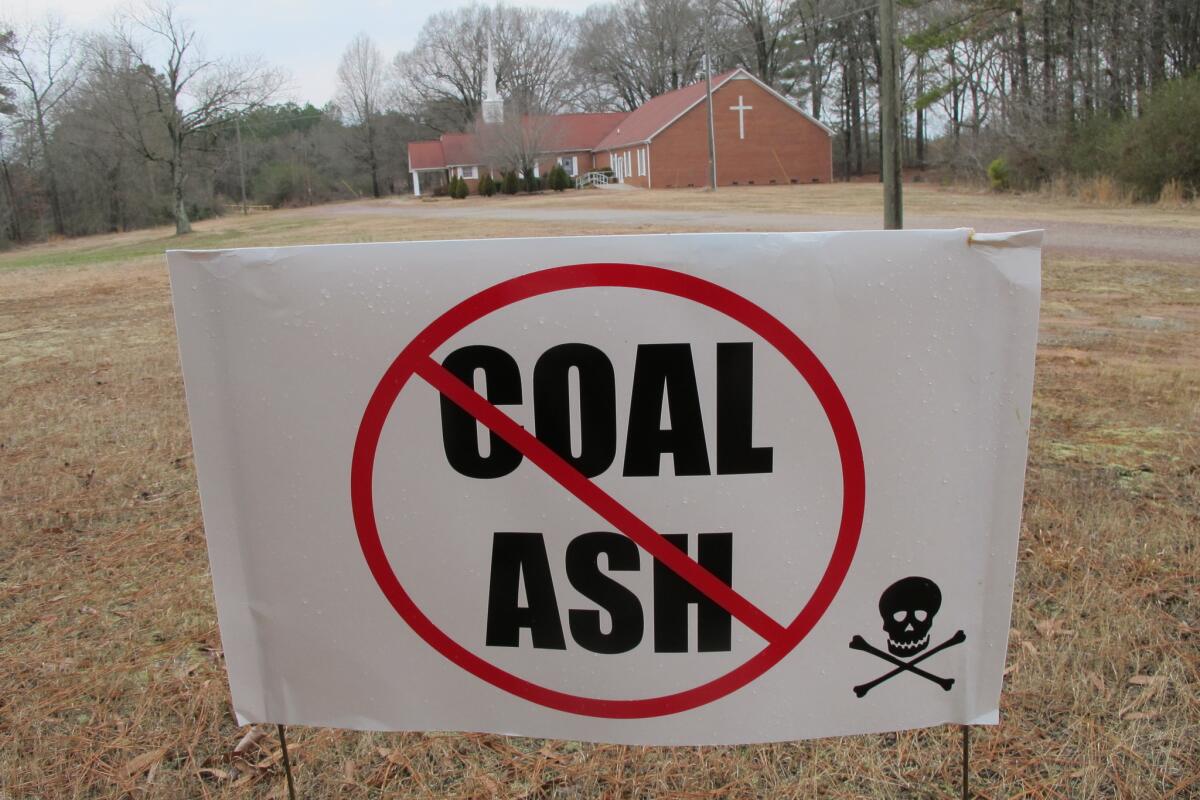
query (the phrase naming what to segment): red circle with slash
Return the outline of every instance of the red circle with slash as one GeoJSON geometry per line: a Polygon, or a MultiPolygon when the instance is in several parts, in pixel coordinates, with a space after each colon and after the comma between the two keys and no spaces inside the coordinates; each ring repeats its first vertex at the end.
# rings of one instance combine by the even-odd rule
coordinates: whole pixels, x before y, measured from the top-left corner
{"type": "Polygon", "coordinates": [[[442,314],[413,339],[387,369],[368,402],[356,438],[351,467],[351,504],[360,545],[374,578],[393,607],[417,634],[446,658],[486,682],[533,703],[573,714],[616,719],[648,718],[683,712],[720,699],[756,679],[784,658],[807,636],[829,607],[850,568],[860,536],[865,504],[865,471],[861,445],[853,417],[838,386],[815,354],[782,322],[743,296],[702,278],[659,267],[616,263],[591,263],[550,268],[508,279],[473,295],[442,314]],[[432,359],[432,353],[452,336],[487,315],[530,298],[561,291],[587,288],[627,288],[676,296],[713,309],[746,326],[773,347],[798,371],[818,399],[831,427],[841,464],[843,496],[838,534],[828,565],[810,598],[787,627],[778,623],[676,548],[527,431],[432,359]],[[388,561],[376,523],[373,496],[374,461],[383,427],[398,396],[415,374],[507,441],[556,482],[763,638],[768,645],[736,668],[706,683],[669,695],[635,699],[607,699],[574,695],[530,682],[487,661],[453,640],[424,614],[404,588],[388,561]]]}

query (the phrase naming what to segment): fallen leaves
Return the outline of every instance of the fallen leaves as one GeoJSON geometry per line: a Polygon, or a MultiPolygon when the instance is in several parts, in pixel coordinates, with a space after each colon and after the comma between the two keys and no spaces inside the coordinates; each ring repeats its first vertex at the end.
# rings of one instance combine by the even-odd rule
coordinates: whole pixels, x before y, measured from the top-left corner
{"type": "Polygon", "coordinates": [[[1169,682],[1165,675],[1134,675],[1128,679],[1129,686],[1144,687],[1132,701],[1118,711],[1118,718],[1125,720],[1148,720],[1156,718],[1162,713],[1159,709],[1148,710],[1144,708],[1163,693],[1169,682]]]}
{"type": "Polygon", "coordinates": [[[122,771],[126,778],[135,778],[146,772],[157,765],[165,756],[169,748],[162,747],[157,749],[147,752],[135,757],[126,763],[122,771]]]}
{"type": "Polygon", "coordinates": [[[1065,628],[1065,621],[1061,618],[1052,618],[1035,622],[1034,627],[1045,639],[1052,639],[1058,636],[1074,635],[1075,631],[1065,628]]]}
{"type": "Polygon", "coordinates": [[[1166,676],[1157,675],[1153,676],[1141,675],[1136,675],[1131,677],[1128,681],[1129,685],[1161,687],[1166,685],[1167,681],[1166,676]]]}
{"type": "Polygon", "coordinates": [[[242,738],[235,747],[233,751],[233,755],[243,755],[249,752],[253,748],[259,747],[259,743],[267,736],[268,732],[265,728],[252,727],[242,738]]]}
{"type": "Polygon", "coordinates": [[[1123,714],[1121,718],[1125,720],[1150,720],[1156,718],[1161,715],[1159,711],[1137,711],[1123,714]]]}
{"type": "Polygon", "coordinates": [[[218,783],[227,783],[231,788],[244,786],[259,781],[272,772],[281,759],[282,754],[280,750],[272,750],[267,747],[271,730],[270,726],[251,726],[241,737],[233,749],[209,758],[196,773],[203,779],[218,783]]]}
{"type": "Polygon", "coordinates": [[[390,764],[400,766],[407,765],[408,760],[400,749],[390,749],[382,747],[377,747],[376,750],[379,756],[383,758],[390,764]]]}

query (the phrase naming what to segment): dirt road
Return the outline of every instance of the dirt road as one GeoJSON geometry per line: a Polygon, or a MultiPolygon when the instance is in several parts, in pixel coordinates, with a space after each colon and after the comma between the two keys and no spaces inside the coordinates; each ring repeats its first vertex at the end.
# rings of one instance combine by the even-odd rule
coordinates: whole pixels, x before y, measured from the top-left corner
{"type": "MultiPolygon", "coordinates": [[[[450,202],[420,203],[409,200],[341,204],[322,207],[319,213],[338,215],[402,215],[471,220],[531,220],[564,222],[564,234],[571,232],[571,223],[608,224],[625,228],[638,225],[676,227],[682,230],[784,230],[803,231],[868,229],[881,227],[880,214],[832,209],[820,212],[776,212],[723,210],[622,208],[622,196],[614,196],[611,204],[582,206],[571,201],[560,204],[502,201],[454,203],[450,202]]],[[[908,228],[942,228],[971,227],[982,233],[1042,228],[1046,229],[1045,249],[1050,254],[1127,260],[1200,264],[1200,218],[1194,227],[1137,223],[1085,222],[1028,214],[1015,217],[969,210],[954,214],[907,212],[904,225],[908,228]]]]}

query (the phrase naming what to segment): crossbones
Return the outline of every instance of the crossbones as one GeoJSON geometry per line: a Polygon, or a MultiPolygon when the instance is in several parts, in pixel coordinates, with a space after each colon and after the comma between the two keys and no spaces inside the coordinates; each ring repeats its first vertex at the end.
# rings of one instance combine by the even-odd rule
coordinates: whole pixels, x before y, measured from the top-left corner
{"type": "Polygon", "coordinates": [[[858,635],[853,636],[849,648],[870,653],[895,665],[895,669],[870,682],[853,687],[854,692],[859,699],[866,695],[871,689],[903,672],[911,672],[939,685],[944,691],[949,691],[955,682],[954,678],[943,678],[917,668],[917,664],[945,649],[963,643],[966,639],[964,631],[960,630],[943,643],[908,661],[904,661],[887,652],[875,648],[858,635]]]}

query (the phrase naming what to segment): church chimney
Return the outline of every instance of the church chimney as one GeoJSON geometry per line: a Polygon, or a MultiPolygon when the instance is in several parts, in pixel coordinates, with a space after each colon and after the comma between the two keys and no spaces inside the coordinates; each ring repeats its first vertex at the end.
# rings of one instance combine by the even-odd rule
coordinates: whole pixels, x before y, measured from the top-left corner
{"type": "Polygon", "coordinates": [[[490,36],[488,46],[487,71],[483,87],[482,116],[485,124],[503,124],[504,110],[504,104],[497,91],[494,53],[490,36]]]}

